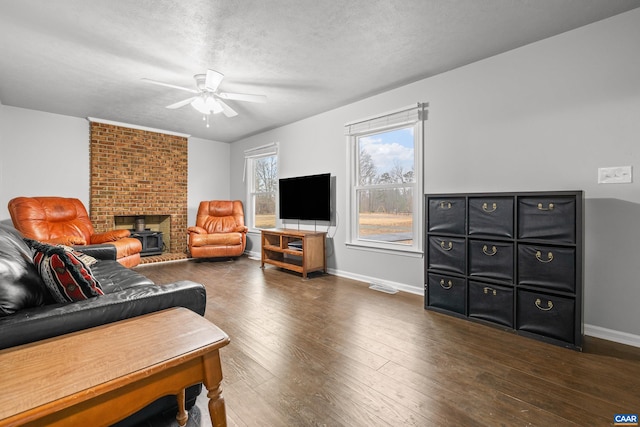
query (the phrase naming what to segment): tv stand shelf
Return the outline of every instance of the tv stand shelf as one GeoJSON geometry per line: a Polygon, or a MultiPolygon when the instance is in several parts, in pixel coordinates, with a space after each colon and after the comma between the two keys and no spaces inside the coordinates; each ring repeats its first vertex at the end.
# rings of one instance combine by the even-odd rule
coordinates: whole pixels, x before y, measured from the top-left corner
{"type": "Polygon", "coordinates": [[[326,273],[326,248],[325,244],[326,232],[322,232],[303,230],[281,229],[266,229],[261,231],[261,240],[262,244],[261,259],[261,269],[266,264],[270,264],[285,269],[297,272],[302,274],[303,278],[307,278],[307,274],[314,271],[322,271],[326,273]]]}

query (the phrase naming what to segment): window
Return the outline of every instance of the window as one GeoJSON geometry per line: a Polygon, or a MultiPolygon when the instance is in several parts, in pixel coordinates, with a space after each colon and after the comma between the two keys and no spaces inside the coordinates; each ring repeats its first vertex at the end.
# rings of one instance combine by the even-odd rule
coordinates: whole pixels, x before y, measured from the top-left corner
{"type": "Polygon", "coordinates": [[[349,163],[351,170],[351,176],[349,194],[349,231],[348,244],[366,247],[414,252],[421,252],[422,238],[421,223],[422,209],[422,117],[424,112],[421,104],[379,117],[348,124],[346,129],[349,142],[349,163]]]}
{"type": "Polygon", "coordinates": [[[247,176],[247,202],[245,208],[245,218],[247,225],[251,230],[255,230],[276,227],[276,210],[278,175],[278,168],[277,145],[271,143],[270,145],[245,151],[245,160],[247,176]]]}

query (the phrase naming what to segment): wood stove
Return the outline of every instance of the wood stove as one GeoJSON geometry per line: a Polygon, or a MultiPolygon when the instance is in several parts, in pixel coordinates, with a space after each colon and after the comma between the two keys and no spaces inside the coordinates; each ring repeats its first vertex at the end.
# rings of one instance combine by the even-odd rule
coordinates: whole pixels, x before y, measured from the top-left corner
{"type": "Polygon", "coordinates": [[[163,250],[163,233],[159,231],[152,231],[148,229],[141,231],[131,230],[131,237],[138,239],[142,245],[142,250],[140,256],[144,257],[145,256],[158,255],[162,254],[163,250]]]}

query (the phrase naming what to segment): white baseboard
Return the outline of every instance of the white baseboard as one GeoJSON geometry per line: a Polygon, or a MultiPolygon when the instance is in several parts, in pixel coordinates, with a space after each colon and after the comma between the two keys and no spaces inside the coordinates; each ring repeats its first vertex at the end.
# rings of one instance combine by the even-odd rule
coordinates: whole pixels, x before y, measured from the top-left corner
{"type": "MultiPolygon", "coordinates": [[[[328,273],[336,276],[359,281],[370,284],[373,283],[382,285],[405,292],[418,295],[424,295],[424,290],[422,286],[418,287],[392,281],[384,280],[369,276],[352,273],[334,269],[328,269],[328,273]]],[[[640,348],[640,336],[592,325],[584,324],[584,334],[590,336],[640,348]]],[[[260,260],[262,254],[258,252],[245,252],[250,258],[260,260]]]]}
{"type": "Polygon", "coordinates": [[[424,290],[422,286],[418,287],[408,285],[403,283],[385,280],[373,277],[332,269],[328,269],[328,273],[336,276],[359,281],[370,284],[373,283],[378,284],[405,292],[420,295],[424,295],[424,290]]]}
{"type": "Polygon", "coordinates": [[[585,324],[584,327],[584,334],[590,336],[636,347],[640,347],[640,336],[618,331],[605,328],[593,325],[585,324]]]}

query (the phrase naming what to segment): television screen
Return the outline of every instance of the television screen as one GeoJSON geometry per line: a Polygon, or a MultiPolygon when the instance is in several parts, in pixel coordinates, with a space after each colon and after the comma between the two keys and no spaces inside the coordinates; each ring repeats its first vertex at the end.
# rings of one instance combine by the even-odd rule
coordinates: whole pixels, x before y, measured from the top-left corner
{"type": "Polygon", "coordinates": [[[324,221],[330,221],[330,192],[330,173],[324,174],[286,178],[279,179],[279,214],[281,219],[313,220],[324,221]]]}

